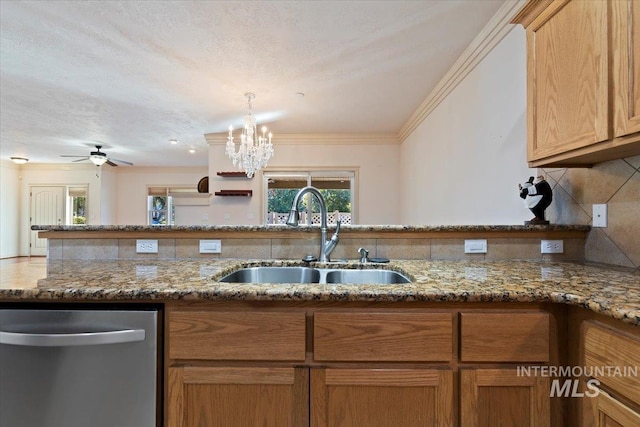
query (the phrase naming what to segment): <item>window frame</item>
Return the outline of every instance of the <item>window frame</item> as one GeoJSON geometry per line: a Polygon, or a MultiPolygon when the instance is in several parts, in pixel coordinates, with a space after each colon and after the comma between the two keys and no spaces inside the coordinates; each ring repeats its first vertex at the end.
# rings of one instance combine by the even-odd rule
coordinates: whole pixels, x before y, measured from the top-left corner
{"type": "MultiPolygon", "coordinates": [[[[268,213],[268,203],[269,179],[278,178],[306,178],[307,184],[305,185],[310,185],[314,178],[338,178],[343,177],[350,180],[351,206],[351,224],[358,224],[358,187],[359,167],[327,167],[305,168],[300,168],[270,168],[263,171],[262,178],[261,219],[262,223],[268,225],[277,225],[267,223],[268,213]]],[[[307,225],[311,225],[311,216],[307,215],[307,225]]],[[[309,197],[312,195],[308,194],[305,196],[309,197]]]]}

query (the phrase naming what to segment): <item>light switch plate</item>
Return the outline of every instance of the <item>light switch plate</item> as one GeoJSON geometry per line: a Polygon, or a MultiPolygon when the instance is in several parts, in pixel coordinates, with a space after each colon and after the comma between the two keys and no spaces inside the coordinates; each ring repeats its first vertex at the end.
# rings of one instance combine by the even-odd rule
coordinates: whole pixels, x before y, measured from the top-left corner
{"type": "Polygon", "coordinates": [[[158,240],[152,239],[136,239],[136,253],[158,253],[158,240]]]}
{"type": "Polygon", "coordinates": [[[471,240],[465,240],[465,253],[487,253],[487,239],[473,239],[471,240]]]}
{"type": "Polygon", "coordinates": [[[201,254],[206,253],[221,253],[221,240],[199,240],[199,251],[201,254]]]}
{"type": "Polygon", "coordinates": [[[563,240],[541,240],[541,253],[545,254],[564,253],[563,246],[563,240]]]}
{"type": "Polygon", "coordinates": [[[592,225],[594,227],[607,227],[607,204],[593,204],[593,214],[592,216],[593,220],[592,225]]]}

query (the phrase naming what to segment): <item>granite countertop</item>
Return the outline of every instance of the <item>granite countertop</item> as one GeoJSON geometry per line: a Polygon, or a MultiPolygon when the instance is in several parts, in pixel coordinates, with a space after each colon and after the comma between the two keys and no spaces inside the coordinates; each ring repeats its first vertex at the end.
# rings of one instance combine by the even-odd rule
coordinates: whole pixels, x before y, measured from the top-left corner
{"type": "MultiPolygon", "coordinates": [[[[9,301],[36,300],[47,301],[106,301],[137,300],[141,301],[194,300],[345,301],[380,301],[507,302],[553,302],[581,306],[640,327],[640,274],[578,263],[539,261],[395,261],[388,264],[369,264],[366,268],[382,268],[402,272],[413,281],[409,284],[382,285],[316,284],[245,284],[216,282],[221,277],[238,268],[262,265],[304,265],[297,261],[258,260],[254,261],[224,259],[220,260],[91,261],[48,261],[48,277],[29,287],[17,288],[5,283],[0,285],[0,300],[9,301]]],[[[324,264],[314,263],[312,266],[338,268],[362,268],[357,262],[324,264]]]]}
{"type": "MultiPolygon", "coordinates": [[[[294,229],[298,231],[318,233],[318,227],[302,225],[294,228],[284,225],[207,225],[163,226],[141,225],[34,225],[30,228],[35,231],[54,231],[75,232],[98,231],[102,232],[125,231],[153,231],[159,233],[177,231],[216,231],[220,232],[235,231],[290,231],[294,229]]],[[[588,225],[565,225],[561,224],[541,225],[441,225],[437,226],[419,225],[354,225],[346,224],[342,226],[342,230],[363,231],[392,231],[451,232],[487,232],[510,231],[578,231],[587,232],[592,228],[588,225]]]]}

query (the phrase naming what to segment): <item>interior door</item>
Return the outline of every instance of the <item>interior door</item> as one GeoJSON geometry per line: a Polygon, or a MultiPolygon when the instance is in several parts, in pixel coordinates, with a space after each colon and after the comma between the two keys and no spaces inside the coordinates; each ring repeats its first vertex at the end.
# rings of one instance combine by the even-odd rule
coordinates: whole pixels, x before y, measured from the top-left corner
{"type": "MultiPolygon", "coordinates": [[[[30,193],[30,225],[61,225],[64,217],[65,195],[65,187],[59,186],[54,187],[48,186],[32,186],[30,193]]],[[[37,237],[37,231],[30,231],[30,256],[45,256],[47,253],[47,239],[41,239],[37,237]]]]}

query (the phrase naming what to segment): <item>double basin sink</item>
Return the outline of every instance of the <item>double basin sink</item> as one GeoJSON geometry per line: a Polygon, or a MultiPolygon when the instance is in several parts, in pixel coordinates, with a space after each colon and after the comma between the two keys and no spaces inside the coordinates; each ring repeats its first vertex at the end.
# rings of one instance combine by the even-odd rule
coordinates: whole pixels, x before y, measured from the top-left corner
{"type": "Polygon", "coordinates": [[[310,283],[333,284],[399,284],[412,282],[404,275],[395,271],[379,269],[356,269],[296,267],[259,266],[243,268],[235,271],[221,278],[219,282],[244,283],[310,283]]]}

